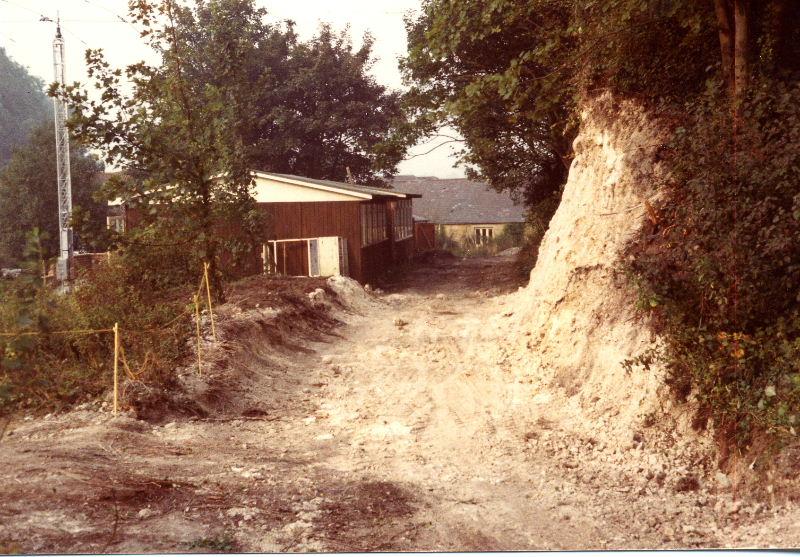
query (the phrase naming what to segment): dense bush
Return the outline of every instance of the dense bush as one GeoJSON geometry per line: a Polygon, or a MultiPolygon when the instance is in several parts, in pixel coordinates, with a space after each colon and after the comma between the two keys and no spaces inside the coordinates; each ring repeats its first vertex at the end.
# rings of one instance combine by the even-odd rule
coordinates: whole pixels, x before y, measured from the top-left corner
{"type": "Polygon", "coordinates": [[[183,355],[190,330],[189,318],[174,320],[188,310],[189,292],[183,290],[155,291],[138,287],[139,274],[119,260],[107,264],[95,269],[68,294],[41,284],[41,278],[30,275],[11,281],[0,282],[0,331],[36,334],[0,337],[0,414],[19,409],[56,409],[98,396],[110,387],[112,379],[113,336],[110,332],[62,334],[58,331],[109,329],[119,321],[126,359],[137,380],[156,386],[170,379],[172,370],[183,355]]]}
{"type": "Polygon", "coordinates": [[[800,214],[800,84],[760,79],[740,115],[735,123],[722,94],[713,87],[701,101],[695,102],[676,121],[673,140],[663,153],[670,172],[663,201],[657,209],[657,223],[630,246],[631,270],[640,289],[642,306],[651,311],[667,345],[657,357],[665,361],[674,390],[683,398],[693,391],[701,406],[701,418],[711,417],[723,441],[744,447],[757,431],[795,435],[800,424],[800,214]]]}
{"type": "Polygon", "coordinates": [[[521,244],[521,248],[515,263],[516,270],[523,277],[528,277],[538,260],[539,250],[542,240],[552,218],[559,205],[561,197],[561,190],[532,206],[527,213],[524,234],[521,244]]]}

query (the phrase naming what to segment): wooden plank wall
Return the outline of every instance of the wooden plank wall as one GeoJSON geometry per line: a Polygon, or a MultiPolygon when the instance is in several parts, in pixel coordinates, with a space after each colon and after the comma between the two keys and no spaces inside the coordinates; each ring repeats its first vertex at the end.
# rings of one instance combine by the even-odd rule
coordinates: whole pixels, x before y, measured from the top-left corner
{"type": "Polygon", "coordinates": [[[308,265],[308,246],[306,242],[283,242],[277,244],[277,269],[278,273],[292,276],[307,276],[309,272],[308,265]]]}
{"type": "Polygon", "coordinates": [[[414,222],[414,232],[416,243],[416,249],[417,253],[422,253],[436,249],[436,235],[435,224],[426,222],[414,222]]]}
{"type": "MultiPolygon", "coordinates": [[[[337,202],[303,202],[259,203],[259,208],[267,217],[268,233],[267,239],[313,238],[324,236],[346,237],[348,246],[348,264],[351,277],[363,283],[372,283],[394,265],[408,261],[413,253],[414,237],[397,242],[393,242],[394,203],[383,201],[387,206],[387,234],[390,239],[362,248],[360,202],[341,201],[337,202]]],[[[305,246],[293,245],[287,248],[287,271],[291,274],[308,274],[307,256],[305,246]]],[[[262,269],[261,246],[256,246],[252,253],[236,272],[236,276],[258,273],[262,269]]],[[[140,217],[134,210],[126,213],[126,228],[137,226],[140,217]]],[[[223,265],[231,265],[232,261],[228,254],[222,254],[223,265]]],[[[282,248],[279,246],[279,267],[282,266],[282,248]]]]}
{"type": "Polygon", "coordinates": [[[413,236],[408,238],[395,242],[394,255],[393,263],[396,265],[403,265],[411,262],[415,254],[415,237],[413,236]]]}
{"type": "MultiPolygon", "coordinates": [[[[360,202],[304,202],[260,203],[259,207],[267,217],[269,234],[269,239],[311,238],[325,236],[337,236],[346,238],[348,246],[348,263],[351,277],[362,282],[365,278],[363,269],[361,243],[360,202]]],[[[307,267],[307,261],[303,264],[307,267]]]]}
{"type": "Polygon", "coordinates": [[[392,242],[389,239],[384,241],[362,248],[362,265],[363,283],[368,283],[374,285],[376,280],[393,265],[391,246],[392,242]]]}

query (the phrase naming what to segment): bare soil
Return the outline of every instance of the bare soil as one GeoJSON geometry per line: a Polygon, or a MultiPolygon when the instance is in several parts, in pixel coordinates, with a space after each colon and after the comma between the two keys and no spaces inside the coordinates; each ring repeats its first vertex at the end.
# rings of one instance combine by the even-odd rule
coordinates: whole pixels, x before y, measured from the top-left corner
{"type": "Polygon", "coordinates": [[[670,441],[669,424],[655,421],[616,444],[579,431],[544,406],[533,382],[516,372],[518,357],[507,342],[518,283],[509,257],[478,260],[436,259],[399,277],[380,294],[335,295],[322,281],[293,282],[294,298],[274,297],[278,284],[254,282],[238,292],[220,313],[220,342],[204,346],[211,363],[201,378],[189,367],[181,371],[182,394],[198,404],[195,416],[150,410],[145,422],[130,412],[116,418],[92,404],[52,417],[14,420],[0,443],[0,552],[73,552],[486,550],[727,547],[797,547],[800,543],[798,503],[785,498],[760,503],[742,498],[717,472],[712,455],[670,441]],[[307,294],[322,288],[313,302],[307,294]]]}

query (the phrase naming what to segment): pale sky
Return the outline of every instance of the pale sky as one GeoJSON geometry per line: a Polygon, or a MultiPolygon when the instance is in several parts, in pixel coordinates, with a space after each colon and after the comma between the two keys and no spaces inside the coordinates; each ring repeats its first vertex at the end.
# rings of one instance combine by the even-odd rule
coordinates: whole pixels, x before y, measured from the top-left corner
{"type": "MultiPolygon", "coordinates": [[[[119,67],[144,59],[152,60],[151,55],[139,38],[134,26],[119,20],[127,16],[127,0],[0,0],[0,44],[15,61],[28,68],[29,72],[49,83],[53,80],[52,51],[55,23],[39,21],[43,16],[55,20],[57,12],[61,18],[66,47],[67,82],[87,80],[83,55],[86,48],[102,48],[110,64],[119,67]]],[[[310,38],[321,22],[330,22],[335,29],[342,29],[349,24],[355,47],[359,45],[364,32],[370,31],[375,39],[373,54],[377,60],[372,73],[380,83],[396,89],[402,88],[400,73],[397,67],[397,58],[406,52],[406,39],[403,18],[405,13],[418,9],[419,0],[256,0],[257,4],[267,9],[272,20],[292,19],[301,38],[310,38]]],[[[399,173],[445,177],[463,177],[463,169],[454,167],[453,146],[446,145],[428,154],[405,161],[399,166],[399,173]]],[[[409,155],[426,152],[443,140],[437,139],[411,149],[409,155]]]]}

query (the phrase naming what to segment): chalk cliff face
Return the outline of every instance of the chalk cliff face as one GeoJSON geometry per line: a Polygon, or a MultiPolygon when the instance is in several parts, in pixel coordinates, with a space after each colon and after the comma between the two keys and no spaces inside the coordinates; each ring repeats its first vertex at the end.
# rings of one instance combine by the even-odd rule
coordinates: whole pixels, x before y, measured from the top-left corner
{"type": "Polygon", "coordinates": [[[575,157],[572,162],[562,201],[541,244],[537,263],[531,274],[529,286],[518,294],[516,317],[521,350],[527,350],[526,375],[542,388],[539,403],[555,407],[588,425],[619,433],[637,428],[644,419],[656,417],[669,399],[663,384],[663,369],[637,370],[629,374],[623,369],[623,361],[643,353],[656,341],[645,322],[635,315],[636,296],[622,270],[622,252],[628,240],[640,230],[647,217],[645,201],[653,202],[659,196],[653,185],[664,170],[656,161],[656,149],[665,139],[663,130],[644,110],[630,102],[617,103],[607,95],[588,102],[582,114],[581,130],[574,144],[575,157]]]}

